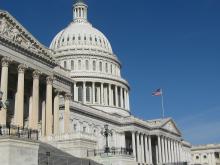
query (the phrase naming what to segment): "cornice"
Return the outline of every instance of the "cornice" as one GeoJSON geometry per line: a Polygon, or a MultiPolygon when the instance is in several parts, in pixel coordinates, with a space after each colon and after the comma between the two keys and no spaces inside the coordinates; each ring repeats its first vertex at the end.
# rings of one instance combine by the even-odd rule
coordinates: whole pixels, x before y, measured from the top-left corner
{"type": "Polygon", "coordinates": [[[56,60],[52,58],[50,50],[48,49],[33,37],[17,20],[7,12],[5,11],[0,11],[0,38],[3,43],[9,47],[20,51],[25,53],[32,54],[32,57],[40,58],[42,59],[54,66],[57,65],[56,60]]]}

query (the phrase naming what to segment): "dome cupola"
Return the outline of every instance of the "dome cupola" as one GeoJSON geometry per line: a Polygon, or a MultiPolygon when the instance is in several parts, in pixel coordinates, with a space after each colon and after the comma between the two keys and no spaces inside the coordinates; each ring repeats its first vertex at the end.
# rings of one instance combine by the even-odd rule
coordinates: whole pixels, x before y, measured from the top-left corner
{"type": "Polygon", "coordinates": [[[84,0],[77,0],[75,4],[73,6],[73,18],[75,22],[83,22],[81,21],[87,22],[87,13],[88,7],[85,3],[84,0]]]}

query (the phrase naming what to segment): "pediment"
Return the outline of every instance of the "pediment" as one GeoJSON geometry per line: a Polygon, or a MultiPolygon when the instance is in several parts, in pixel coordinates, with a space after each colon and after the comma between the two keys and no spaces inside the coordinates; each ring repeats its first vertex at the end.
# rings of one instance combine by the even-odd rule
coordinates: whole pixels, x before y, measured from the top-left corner
{"type": "Polygon", "coordinates": [[[164,130],[169,130],[167,131],[172,132],[176,134],[181,135],[181,133],[174,122],[171,120],[169,120],[169,121],[165,123],[162,127],[164,130]]]}
{"type": "Polygon", "coordinates": [[[48,49],[44,46],[31,35],[18,21],[7,12],[3,11],[0,10],[0,36],[8,41],[17,45],[32,52],[37,54],[38,56],[42,56],[45,58],[46,58],[51,61],[55,61],[54,60],[51,55],[52,54],[49,49],[48,49]]]}

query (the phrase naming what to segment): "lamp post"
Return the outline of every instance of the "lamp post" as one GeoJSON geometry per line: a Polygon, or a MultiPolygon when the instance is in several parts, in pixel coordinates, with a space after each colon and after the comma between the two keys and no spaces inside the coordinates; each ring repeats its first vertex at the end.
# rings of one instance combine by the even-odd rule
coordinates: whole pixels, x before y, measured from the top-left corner
{"type": "Polygon", "coordinates": [[[110,152],[110,149],[108,145],[108,137],[111,136],[112,136],[112,130],[109,129],[107,124],[103,126],[105,127],[104,128],[101,132],[102,135],[106,138],[106,142],[105,151],[103,152],[108,153],[110,152]]]}

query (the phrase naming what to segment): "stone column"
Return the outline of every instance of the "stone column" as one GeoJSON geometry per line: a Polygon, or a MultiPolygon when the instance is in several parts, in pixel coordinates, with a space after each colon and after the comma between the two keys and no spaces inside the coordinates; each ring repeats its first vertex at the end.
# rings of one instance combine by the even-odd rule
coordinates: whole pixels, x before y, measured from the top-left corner
{"type": "Polygon", "coordinates": [[[139,137],[139,133],[136,134],[137,144],[136,143],[137,147],[137,162],[141,162],[140,155],[140,144],[139,137]]]}
{"type": "Polygon", "coordinates": [[[162,162],[161,148],[161,139],[159,134],[158,136],[158,154],[159,152],[158,157],[158,163],[161,164],[162,162]]]}
{"type": "Polygon", "coordinates": [[[159,164],[159,158],[158,145],[156,143],[155,147],[156,157],[156,164],[159,164]]]}
{"type": "Polygon", "coordinates": [[[171,151],[170,144],[170,140],[171,139],[167,138],[168,146],[167,145],[168,149],[169,161],[167,162],[171,163],[172,161],[171,151]]]}
{"type": "Polygon", "coordinates": [[[180,162],[180,155],[179,142],[177,140],[177,152],[178,162],[180,162]]]}
{"type": "Polygon", "coordinates": [[[142,157],[141,162],[144,163],[144,147],[143,134],[140,134],[141,142],[141,159],[142,157]]]}
{"type": "Polygon", "coordinates": [[[167,143],[167,139],[168,138],[164,137],[165,149],[165,163],[168,163],[169,162],[168,153],[167,143]]]}
{"type": "Polygon", "coordinates": [[[70,131],[70,127],[69,129],[70,123],[70,103],[71,95],[69,94],[65,94],[65,104],[64,119],[64,131],[65,133],[69,133],[70,131]]]}
{"type": "Polygon", "coordinates": [[[33,86],[32,99],[33,97],[32,102],[32,113],[28,115],[32,115],[28,117],[30,118],[28,119],[33,120],[31,121],[32,125],[30,125],[30,128],[37,130],[38,130],[39,112],[39,80],[40,72],[36,70],[36,71],[33,72],[33,86]]]}
{"type": "Polygon", "coordinates": [[[48,136],[52,135],[52,92],[53,78],[52,76],[48,76],[46,82],[47,82],[46,91],[46,136],[48,136]]]}
{"type": "Polygon", "coordinates": [[[127,93],[127,109],[130,110],[130,102],[129,95],[129,91],[125,92],[127,93]]]}
{"type": "Polygon", "coordinates": [[[148,138],[146,134],[144,139],[145,141],[145,152],[146,164],[149,164],[149,151],[148,142],[148,138]]]}
{"type": "Polygon", "coordinates": [[[135,158],[136,162],[137,161],[136,154],[136,150],[135,137],[135,132],[132,132],[132,144],[133,154],[135,158]]]}
{"type": "Polygon", "coordinates": [[[86,82],[83,82],[83,102],[85,105],[86,101],[86,82]]]}
{"type": "Polygon", "coordinates": [[[115,99],[116,107],[118,107],[118,88],[119,87],[115,86],[115,99]]]}
{"type": "MultiPolygon", "coordinates": [[[[1,78],[1,90],[3,93],[2,99],[3,103],[7,100],[8,86],[8,70],[9,62],[11,61],[10,58],[4,57],[3,57],[1,62],[2,62],[1,78]]],[[[4,108],[3,107],[0,111],[0,124],[2,125],[6,125],[7,114],[7,110],[4,108]]]]}
{"type": "Polygon", "coordinates": [[[152,163],[152,151],[151,140],[151,136],[148,136],[148,140],[149,152],[149,159],[151,165],[152,163]]]}
{"type": "Polygon", "coordinates": [[[123,89],[124,88],[120,87],[120,100],[121,108],[123,108],[123,103],[124,105],[123,100],[123,89]]]}
{"type": "Polygon", "coordinates": [[[42,133],[41,131],[42,136],[45,136],[46,134],[46,105],[45,101],[42,101],[42,131],[41,129],[42,133]]]}
{"type": "Polygon", "coordinates": [[[54,105],[54,134],[56,135],[60,133],[59,130],[60,132],[59,127],[59,109],[60,101],[59,103],[60,99],[60,91],[59,90],[55,90],[54,105]]]}
{"type": "Polygon", "coordinates": [[[126,111],[128,108],[127,104],[127,100],[126,89],[124,89],[124,103],[126,111]]]}
{"type": "Polygon", "coordinates": [[[177,151],[176,142],[175,140],[174,142],[174,151],[175,155],[174,153],[175,157],[175,162],[178,163],[177,151]]]}
{"type": "Polygon", "coordinates": [[[100,101],[101,105],[104,105],[104,85],[105,84],[101,83],[101,96],[100,101]]]}
{"type": "Polygon", "coordinates": [[[109,106],[112,106],[113,105],[112,96],[111,84],[108,84],[108,92],[109,102],[109,106]]]}
{"type": "Polygon", "coordinates": [[[17,126],[22,127],[23,127],[24,121],[24,73],[27,68],[27,66],[23,64],[20,64],[18,67],[18,74],[17,91],[16,103],[15,114],[15,121],[17,122],[15,122],[17,126]]]}
{"type": "Polygon", "coordinates": [[[76,87],[77,83],[78,82],[74,82],[74,101],[78,101],[77,89],[77,85],[76,87]]]}
{"type": "Polygon", "coordinates": [[[92,104],[95,104],[95,82],[92,82],[92,104]]]}
{"type": "Polygon", "coordinates": [[[163,164],[167,161],[164,160],[166,160],[165,155],[165,151],[164,144],[165,146],[164,140],[164,136],[161,136],[161,142],[162,148],[161,146],[162,152],[162,162],[163,164]]]}

